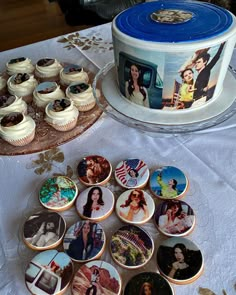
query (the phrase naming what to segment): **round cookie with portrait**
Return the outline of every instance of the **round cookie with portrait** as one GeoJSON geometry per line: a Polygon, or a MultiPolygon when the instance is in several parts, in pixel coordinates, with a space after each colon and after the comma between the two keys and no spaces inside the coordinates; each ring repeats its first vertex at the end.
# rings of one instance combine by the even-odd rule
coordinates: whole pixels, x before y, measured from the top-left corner
{"type": "Polygon", "coordinates": [[[40,188],[39,195],[39,200],[40,202],[45,208],[56,211],[63,211],[69,209],[74,203],[76,199],[78,193],[78,189],[74,181],[73,181],[69,178],[65,176],[58,176],[47,179],[40,188]]]}
{"type": "Polygon", "coordinates": [[[119,265],[125,268],[130,269],[136,269],[144,266],[151,258],[153,254],[154,248],[154,244],[152,239],[150,235],[140,227],[133,225],[125,225],[120,228],[115,232],[113,234],[110,241],[110,247],[111,255],[114,261],[119,265]]]}
{"type": "Polygon", "coordinates": [[[133,158],[130,158],[119,162],[115,169],[115,178],[118,184],[123,187],[127,189],[136,188],[143,188],[147,184],[149,177],[149,170],[145,162],[141,160],[133,158]]]}
{"type": "Polygon", "coordinates": [[[106,240],[104,231],[100,224],[87,220],[85,221],[79,221],[71,226],[67,231],[64,237],[63,246],[66,253],[70,256],[73,261],[82,263],[91,260],[100,258],[105,248],[105,244],[106,240]]]}
{"type": "Polygon", "coordinates": [[[203,267],[204,263],[203,256],[200,250],[197,245],[191,241],[185,238],[181,237],[172,237],[162,242],[159,246],[157,253],[157,265],[160,272],[163,276],[167,278],[170,282],[181,285],[191,283],[199,278],[203,271],[203,267]]]}
{"type": "Polygon", "coordinates": [[[85,185],[88,186],[98,185],[102,185],[106,184],[109,180],[111,176],[112,171],[112,167],[109,161],[105,158],[101,156],[97,155],[91,155],[82,159],[79,163],[77,168],[79,181],[85,185]]]}
{"type": "Polygon", "coordinates": [[[162,166],[154,171],[151,175],[149,180],[149,184],[151,191],[153,195],[161,199],[179,199],[183,197],[187,191],[188,189],[189,183],[187,178],[185,174],[179,169],[173,166],[162,166]]]}
{"type": "Polygon", "coordinates": [[[61,243],[66,230],[66,223],[63,217],[59,213],[55,212],[46,211],[43,211],[32,214],[25,222],[23,228],[23,239],[28,247],[34,250],[44,250],[51,249],[57,247],[61,243]]]}
{"type": "Polygon", "coordinates": [[[107,188],[100,186],[93,186],[86,189],[80,193],[76,201],[76,207],[77,211],[81,218],[86,219],[88,219],[94,221],[100,221],[106,219],[113,212],[114,206],[115,201],[113,193],[107,188]]]}
{"type": "Polygon", "coordinates": [[[178,237],[185,236],[191,233],[194,228],[195,224],[195,215],[193,209],[185,202],[178,200],[165,200],[158,205],[156,209],[154,217],[157,228],[161,233],[167,236],[172,237],[178,237]]]}
{"type": "Polygon", "coordinates": [[[28,265],[25,274],[25,279],[26,285],[31,294],[37,295],[48,294],[60,295],[60,294],[64,293],[69,286],[71,281],[73,277],[73,264],[70,258],[66,253],[55,250],[48,250],[41,252],[34,257],[28,265]]]}
{"type": "Polygon", "coordinates": [[[134,224],[143,224],[150,220],[152,217],[154,213],[155,209],[155,204],[153,198],[147,193],[143,190],[139,189],[132,189],[126,191],[121,194],[117,200],[116,205],[116,213],[119,218],[123,221],[127,223],[134,224]]]}
{"type": "Polygon", "coordinates": [[[108,263],[104,261],[100,260],[96,260],[94,261],[88,262],[80,267],[78,271],[75,274],[74,278],[72,282],[72,295],[100,294],[119,295],[121,294],[122,283],[121,278],[118,272],[115,267],[108,263]]]}

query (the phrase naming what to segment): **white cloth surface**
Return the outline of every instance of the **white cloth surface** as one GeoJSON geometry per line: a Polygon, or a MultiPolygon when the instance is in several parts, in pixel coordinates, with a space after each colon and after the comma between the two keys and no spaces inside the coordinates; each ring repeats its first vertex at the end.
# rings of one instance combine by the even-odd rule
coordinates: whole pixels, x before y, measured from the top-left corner
{"type": "MultiPolygon", "coordinates": [[[[222,124],[213,128],[190,134],[162,136],[150,136],[132,128],[127,127],[104,114],[94,125],[79,137],[57,148],[57,152],[64,153],[64,162],[57,162],[52,159],[47,160],[51,169],[41,174],[36,173],[37,166],[33,161],[39,159],[39,153],[21,156],[0,156],[0,163],[1,176],[0,181],[1,192],[0,223],[0,295],[24,295],[29,294],[24,281],[24,274],[27,264],[38,253],[27,248],[22,241],[22,226],[28,216],[42,208],[38,200],[38,191],[43,181],[56,173],[66,173],[68,166],[74,171],[71,177],[77,184],[80,190],[84,187],[78,181],[76,166],[82,157],[93,154],[97,154],[106,157],[111,163],[114,168],[122,160],[128,158],[139,158],[145,161],[151,171],[158,165],[173,165],[184,171],[189,180],[190,187],[184,199],[193,209],[197,217],[195,229],[188,238],[196,243],[202,252],[205,261],[204,274],[192,284],[181,286],[173,285],[176,295],[189,295],[199,294],[199,288],[207,288],[218,295],[222,295],[224,289],[227,295],[235,294],[236,272],[235,262],[236,258],[235,246],[236,242],[235,220],[236,204],[236,155],[235,142],[236,134],[236,119],[235,115],[222,124]]],[[[93,71],[97,70],[88,60],[92,60],[97,67],[101,67],[113,59],[112,51],[108,45],[111,40],[110,23],[102,26],[93,28],[79,32],[79,36],[89,37],[100,34],[100,46],[104,42],[105,51],[100,54],[95,46],[89,50],[85,50],[78,46],[69,50],[64,48],[68,43],[57,42],[61,37],[0,53],[0,71],[4,69],[5,64],[9,59],[22,56],[29,57],[35,62],[42,57],[52,57],[90,67],[93,71]]],[[[109,239],[113,231],[122,224],[114,213],[108,219],[101,222],[107,236],[107,247],[101,258],[113,264],[120,272],[124,286],[129,278],[138,272],[147,271],[156,271],[156,253],[157,247],[164,238],[157,230],[152,220],[143,226],[153,237],[155,244],[154,254],[150,262],[143,268],[133,271],[128,271],[116,265],[111,258],[109,251],[109,239]]],[[[68,227],[79,218],[74,207],[62,213],[66,220],[68,227]]],[[[116,199],[122,190],[112,178],[106,186],[114,192],[116,199]]],[[[70,288],[65,294],[71,294],[70,288]]]]}

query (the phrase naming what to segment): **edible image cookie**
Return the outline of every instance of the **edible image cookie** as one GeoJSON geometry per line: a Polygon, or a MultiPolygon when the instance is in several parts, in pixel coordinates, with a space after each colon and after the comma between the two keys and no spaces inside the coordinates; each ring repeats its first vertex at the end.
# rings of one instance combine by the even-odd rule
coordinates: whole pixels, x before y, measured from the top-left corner
{"type": "Polygon", "coordinates": [[[108,217],[112,213],[114,206],[114,202],[115,202],[113,193],[108,189],[104,187],[99,186],[95,186],[86,189],[80,193],[76,201],[76,208],[79,215],[83,218],[95,221],[98,221],[103,220],[108,217]]]}
{"type": "Polygon", "coordinates": [[[98,223],[87,221],[79,221],[72,225],[67,231],[65,235],[63,244],[64,250],[74,261],[79,262],[85,262],[90,260],[99,258],[102,254],[104,250],[105,246],[105,233],[102,227],[98,223]]]}
{"type": "Polygon", "coordinates": [[[41,252],[34,257],[28,265],[25,274],[25,279],[26,285],[29,290],[32,294],[37,295],[50,294],[59,295],[66,291],[72,279],[73,275],[73,264],[69,256],[63,252],[59,252],[56,250],[48,250],[41,252]]]}
{"type": "Polygon", "coordinates": [[[32,215],[28,218],[24,224],[23,231],[23,239],[27,246],[35,250],[45,250],[54,248],[60,244],[65,233],[66,225],[65,221],[62,216],[55,212],[51,212],[47,211],[45,212],[41,211],[43,212],[38,212],[32,215]]]}
{"type": "Polygon", "coordinates": [[[190,234],[193,229],[195,225],[195,215],[191,207],[186,203],[182,201],[178,200],[167,200],[160,203],[157,208],[155,214],[155,222],[157,227],[160,232],[167,236],[184,236],[190,234]]]}
{"type": "Polygon", "coordinates": [[[154,250],[154,246],[152,238],[140,227],[132,225],[125,225],[115,232],[112,236],[110,242],[110,248],[112,257],[116,263],[125,268],[132,269],[136,269],[141,267],[145,265],[151,258],[154,250]]]}
{"type": "Polygon", "coordinates": [[[128,190],[121,194],[117,200],[116,205],[116,212],[119,218],[123,221],[133,224],[142,224],[146,222],[151,219],[154,213],[155,208],[155,204],[152,198],[149,194],[144,191],[140,189],[134,189],[132,190],[128,190]]]}
{"type": "Polygon", "coordinates": [[[166,240],[162,242],[157,251],[157,265],[162,275],[163,275],[171,282],[177,284],[188,284],[194,281],[199,278],[203,271],[203,257],[201,252],[197,246],[191,241],[185,238],[179,237],[174,237],[166,240]]]}
{"type": "Polygon", "coordinates": [[[127,159],[122,161],[116,166],[115,171],[115,178],[118,184],[125,188],[140,188],[144,187],[147,183],[149,178],[149,170],[147,166],[142,160],[136,159],[127,159]]]}
{"type": "Polygon", "coordinates": [[[121,295],[121,290],[122,284],[120,276],[116,269],[110,264],[106,262],[101,260],[93,261],[87,263],[80,267],[80,268],[76,273],[73,280],[72,285],[72,294],[75,295],[104,294],[115,295],[121,295]]]}
{"type": "Polygon", "coordinates": [[[39,192],[39,200],[42,205],[48,209],[50,209],[56,211],[62,211],[66,210],[72,206],[77,196],[78,190],[78,189],[75,183],[69,178],[65,176],[57,176],[48,179],[44,182],[39,192]]]}
{"type": "Polygon", "coordinates": [[[188,188],[188,180],[184,173],[179,169],[175,167],[171,166],[163,166],[157,169],[151,174],[149,182],[150,188],[153,194],[157,197],[161,199],[178,199],[183,197],[186,192],[188,188]]]}

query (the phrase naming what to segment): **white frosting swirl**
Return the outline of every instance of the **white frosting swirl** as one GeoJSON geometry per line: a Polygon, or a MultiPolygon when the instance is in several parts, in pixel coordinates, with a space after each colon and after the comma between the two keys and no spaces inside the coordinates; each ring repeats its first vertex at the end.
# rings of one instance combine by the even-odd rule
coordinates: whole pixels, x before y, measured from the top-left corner
{"type": "MultiPolygon", "coordinates": [[[[70,91],[70,86],[74,84],[71,84],[66,90],[66,96],[73,101],[76,107],[89,104],[96,101],[94,97],[93,92],[91,85],[89,85],[88,89],[80,93],[77,93],[75,94],[70,91]]],[[[100,92],[97,88],[97,96],[100,96],[100,92]]]]}
{"type": "Polygon", "coordinates": [[[86,73],[83,69],[83,67],[80,72],[76,71],[71,73],[66,73],[63,68],[60,72],[60,80],[62,84],[68,85],[72,83],[72,82],[76,82],[80,83],[85,82],[83,83],[88,83],[89,79],[87,72],[86,73]]]}
{"type": "Polygon", "coordinates": [[[28,75],[30,76],[29,79],[19,84],[17,84],[14,82],[15,74],[9,78],[7,82],[8,90],[10,94],[15,95],[20,97],[28,95],[33,93],[33,91],[38,84],[37,80],[35,79],[33,75],[28,75]]]}
{"type": "Polygon", "coordinates": [[[14,75],[16,73],[20,73],[24,72],[25,73],[32,74],[34,71],[34,67],[30,59],[29,58],[25,58],[25,60],[13,63],[9,63],[9,62],[6,64],[7,72],[8,75],[14,75]]]}
{"type": "Polygon", "coordinates": [[[38,77],[50,77],[57,76],[62,68],[62,66],[55,58],[54,61],[51,65],[45,66],[38,66],[40,65],[36,64],[36,73],[38,77]]]}
{"type": "Polygon", "coordinates": [[[25,101],[20,98],[16,96],[15,95],[15,99],[13,103],[8,106],[1,108],[0,106],[0,118],[4,116],[9,113],[13,112],[17,112],[26,113],[27,109],[27,105],[25,101]]]}
{"type": "Polygon", "coordinates": [[[61,90],[59,85],[57,85],[56,89],[52,92],[43,94],[36,91],[36,89],[34,90],[33,95],[33,100],[35,104],[39,107],[45,108],[44,107],[50,102],[56,99],[60,99],[64,97],[65,95],[63,91],[61,90]]]}
{"type": "Polygon", "coordinates": [[[0,76],[0,89],[2,89],[6,86],[7,82],[5,78],[4,80],[4,78],[0,76]]]}
{"type": "Polygon", "coordinates": [[[13,140],[17,140],[22,139],[26,137],[32,133],[35,128],[36,125],[33,119],[29,116],[24,116],[23,114],[23,120],[19,123],[18,124],[13,126],[5,127],[0,124],[0,136],[4,139],[13,140]]]}
{"type": "Polygon", "coordinates": [[[57,112],[52,109],[52,102],[47,105],[45,111],[45,121],[49,123],[49,124],[64,125],[72,121],[78,117],[79,113],[76,107],[74,106],[73,101],[69,101],[72,103],[70,105],[63,110],[57,112]]]}

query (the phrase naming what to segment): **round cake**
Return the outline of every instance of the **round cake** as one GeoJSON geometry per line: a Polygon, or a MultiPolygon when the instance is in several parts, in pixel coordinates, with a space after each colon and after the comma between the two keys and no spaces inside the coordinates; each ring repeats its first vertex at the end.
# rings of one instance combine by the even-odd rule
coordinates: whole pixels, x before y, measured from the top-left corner
{"type": "Polygon", "coordinates": [[[187,1],[183,0],[177,1],[162,1],[148,2],[133,6],[117,15],[112,22],[112,32],[114,47],[115,68],[121,100],[126,101],[128,105],[132,105],[132,109],[141,109],[147,114],[169,113],[170,117],[174,117],[179,111],[183,114],[193,113],[197,110],[211,106],[219,100],[223,88],[223,84],[236,40],[236,23],[235,16],[227,10],[212,4],[196,1],[187,1]]]}

